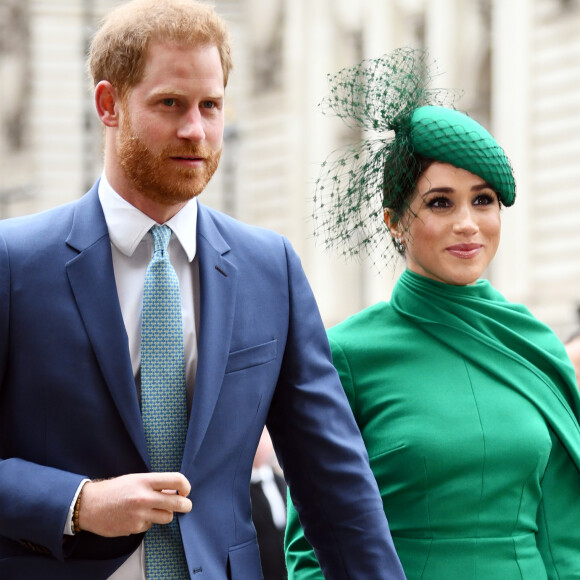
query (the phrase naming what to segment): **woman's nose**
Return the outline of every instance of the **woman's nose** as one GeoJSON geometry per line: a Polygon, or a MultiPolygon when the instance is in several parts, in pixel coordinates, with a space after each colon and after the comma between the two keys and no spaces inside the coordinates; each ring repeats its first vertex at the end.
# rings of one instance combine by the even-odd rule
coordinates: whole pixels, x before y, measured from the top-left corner
{"type": "Polygon", "coordinates": [[[460,208],[456,215],[456,219],[453,226],[454,231],[458,233],[469,234],[477,232],[478,228],[477,220],[473,214],[471,206],[468,207],[460,208]]]}

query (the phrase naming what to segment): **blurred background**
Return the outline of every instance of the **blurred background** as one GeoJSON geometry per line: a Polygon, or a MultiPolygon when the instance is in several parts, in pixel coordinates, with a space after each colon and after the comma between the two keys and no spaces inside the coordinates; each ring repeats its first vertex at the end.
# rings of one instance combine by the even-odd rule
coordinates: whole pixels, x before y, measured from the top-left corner
{"type": "MultiPolygon", "coordinates": [[[[564,340],[578,324],[577,308],[580,301],[580,0],[216,0],[212,3],[229,24],[233,39],[235,67],[227,89],[225,144],[221,165],[201,201],[249,223],[267,227],[288,236],[298,252],[318,300],[325,324],[330,326],[378,300],[387,300],[401,266],[378,273],[369,260],[347,262],[315,245],[312,234],[312,198],[319,165],[332,150],[359,137],[335,118],[323,117],[317,105],[327,92],[327,75],[369,57],[377,57],[400,46],[426,47],[442,72],[436,86],[463,89],[464,95],[455,105],[485,125],[505,149],[515,169],[518,192],[515,206],[503,210],[503,232],[499,253],[486,275],[511,301],[523,302],[564,340]]],[[[84,62],[88,43],[100,18],[121,0],[0,0],[0,219],[42,210],[80,197],[100,175],[102,154],[101,128],[94,109],[84,62]]]]}

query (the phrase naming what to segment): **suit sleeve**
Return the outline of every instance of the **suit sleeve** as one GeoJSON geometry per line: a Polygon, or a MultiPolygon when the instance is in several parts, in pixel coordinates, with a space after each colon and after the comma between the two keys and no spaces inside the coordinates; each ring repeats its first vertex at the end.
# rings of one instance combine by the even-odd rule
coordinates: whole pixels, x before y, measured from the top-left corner
{"type": "Polygon", "coordinates": [[[367,453],[344,391],[332,362],[327,337],[312,293],[296,255],[287,243],[289,320],[287,340],[279,380],[268,418],[268,427],[290,491],[290,495],[304,529],[305,536],[313,547],[325,578],[336,580],[348,579],[367,580],[405,578],[394,548],[377,485],[370,468],[367,453]]]}
{"type": "MultiPolygon", "coordinates": [[[[288,497],[287,508],[287,524],[285,536],[285,552],[288,575],[288,580],[322,580],[324,577],[313,549],[306,539],[296,510],[293,505],[290,497],[288,497]]],[[[331,348],[333,364],[339,373],[340,380],[347,396],[350,405],[354,412],[355,404],[355,393],[347,357],[338,343],[330,338],[329,342],[331,348]]]]}
{"type": "Polygon", "coordinates": [[[580,488],[580,473],[556,435],[551,430],[552,449],[542,482],[542,499],[538,512],[538,525],[537,542],[550,580],[563,579],[580,579],[580,559],[579,555],[580,537],[580,502],[578,501],[580,488]]]}
{"type": "Polygon", "coordinates": [[[298,514],[292,503],[290,496],[288,494],[287,509],[287,523],[284,542],[285,546],[285,554],[288,576],[288,580],[323,580],[324,578],[314,551],[309,543],[306,539],[299,520],[298,514]]]}
{"type": "MultiPolygon", "coordinates": [[[[31,547],[42,553],[48,552],[60,559],[64,558],[63,545],[63,532],[68,511],[76,490],[83,476],[69,473],[16,458],[5,458],[3,452],[4,444],[0,440],[0,536],[27,543],[31,547]]],[[[8,361],[10,329],[10,298],[11,276],[9,264],[9,257],[5,241],[0,234],[0,401],[4,396],[3,387],[8,361]]]]}

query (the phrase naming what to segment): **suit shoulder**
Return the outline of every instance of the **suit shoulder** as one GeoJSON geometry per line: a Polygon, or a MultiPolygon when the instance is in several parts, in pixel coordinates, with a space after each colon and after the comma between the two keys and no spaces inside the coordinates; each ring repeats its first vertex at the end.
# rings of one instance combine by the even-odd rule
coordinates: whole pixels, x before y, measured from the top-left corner
{"type": "Polygon", "coordinates": [[[10,240],[15,238],[24,240],[30,238],[40,241],[44,235],[48,235],[56,229],[60,229],[61,225],[65,227],[69,224],[73,214],[74,208],[78,200],[39,212],[6,219],[0,221],[0,235],[10,240]]]}
{"type": "Polygon", "coordinates": [[[248,224],[241,221],[213,208],[208,207],[200,203],[198,218],[210,220],[223,238],[229,243],[238,247],[244,247],[249,250],[253,249],[263,253],[274,248],[282,248],[290,245],[287,239],[282,235],[272,230],[262,227],[248,224]]]}

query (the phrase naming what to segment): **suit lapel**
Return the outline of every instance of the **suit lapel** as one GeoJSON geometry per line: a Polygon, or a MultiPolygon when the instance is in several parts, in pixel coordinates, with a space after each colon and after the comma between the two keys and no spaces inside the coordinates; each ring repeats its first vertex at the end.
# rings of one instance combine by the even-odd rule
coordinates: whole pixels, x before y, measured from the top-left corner
{"type": "Polygon", "coordinates": [[[66,243],[78,251],[78,255],[65,265],[74,296],[99,365],[102,373],[127,429],[144,461],[148,464],[148,458],[140,411],[131,364],[126,333],[120,308],[113,270],[109,235],[95,185],[76,205],[72,228],[66,243]]]}
{"type": "MultiPolygon", "coordinates": [[[[77,203],[72,229],[66,242],[80,253],[65,265],[75,299],[104,378],[127,429],[145,463],[149,463],[139,406],[131,364],[126,333],[119,304],[112,263],[110,241],[96,186],[77,203]]],[[[208,427],[218,399],[227,363],[233,326],[238,275],[237,268],[224,257],[231,249],[218,231],[208,210],[199,204],[197,234],[197,252],[200,276],[200,318],[198,344],[198,363],[193,401],[184,457],[188,458],[183,467],[187,468],[198,452],[208,427]]]]}
{"type": "Polygon", "coordinates": [[[238,275],[237,268],[223,256],[231,249],[218,231],[208,210],[200,204],[198,213],[197,234],[197,251],[200,275],[200,318],[198,344],[198,363],[191,415],[184,457],[188,458],[185,468],[192,462],[199,449],[210,422],[221,388],[229,353],[233,325],[238,275]]]}

